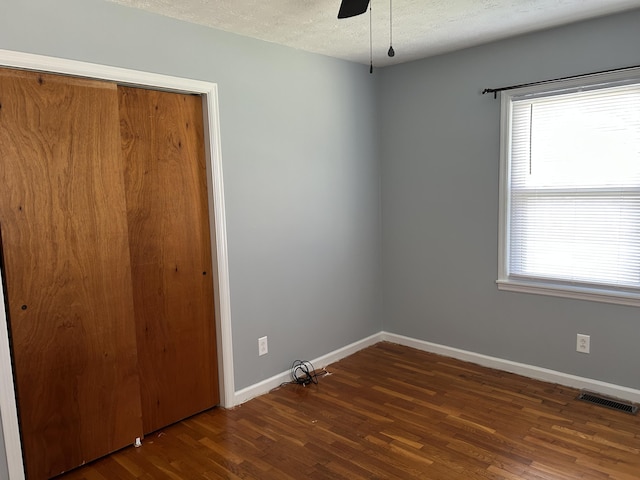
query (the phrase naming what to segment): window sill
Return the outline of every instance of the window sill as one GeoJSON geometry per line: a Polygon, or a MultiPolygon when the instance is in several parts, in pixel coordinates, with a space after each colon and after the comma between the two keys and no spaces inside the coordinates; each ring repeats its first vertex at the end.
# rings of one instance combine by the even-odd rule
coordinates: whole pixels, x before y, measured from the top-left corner
{"type": "Polygon", "coordinates": [[[559,297],[609,303],[630,306],[640,306],[640,295],[633,293],[620,291],[619,292],[593,288],[572,286],[561,286],[549,283],[536,283],[523,281],[505,280],[500,279],[496,281],[499,290],[559,297]]]}

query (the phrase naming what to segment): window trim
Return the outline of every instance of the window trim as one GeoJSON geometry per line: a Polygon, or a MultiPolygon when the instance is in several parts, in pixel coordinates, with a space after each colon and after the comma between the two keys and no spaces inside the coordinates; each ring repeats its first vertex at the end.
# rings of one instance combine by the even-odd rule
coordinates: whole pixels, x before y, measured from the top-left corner
{"type": "Polygon", "coordinates": [[[544,279],[526,278],[511,276],[508,269],[511,208],[510,202],[511,135],[511,105],[514,100],[546,96],[554,92],[558,93],[589,89],[606,85],[615,86],[640,82],[640,68],[633,69],[564,80],[556,82],[524,87],[501,92],[500,131],[499,223],[498,242],[498,276],[496,283],[499,290],[601,302],[632,306],[640,306],[640,292],[611,289],[596,285],[570,284],[544,279]]]}

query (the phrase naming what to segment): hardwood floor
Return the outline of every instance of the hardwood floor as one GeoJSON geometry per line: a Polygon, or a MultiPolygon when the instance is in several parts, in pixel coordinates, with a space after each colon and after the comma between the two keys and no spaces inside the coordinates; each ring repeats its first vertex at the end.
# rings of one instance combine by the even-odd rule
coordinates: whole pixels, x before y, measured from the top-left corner
{"type": "Polygon", "coordinates": [[[640,418],[576,400],[577,391],[389,343],[378,343],[326,368],[331,373],[312,386],[287,385],[230,410],[214,409],[145,437],[142,448],[131,447],[58,478],[97,480],[142,479],[256,479],[260,480],[313,479],[577,479],[640,479],[640,418]]]}

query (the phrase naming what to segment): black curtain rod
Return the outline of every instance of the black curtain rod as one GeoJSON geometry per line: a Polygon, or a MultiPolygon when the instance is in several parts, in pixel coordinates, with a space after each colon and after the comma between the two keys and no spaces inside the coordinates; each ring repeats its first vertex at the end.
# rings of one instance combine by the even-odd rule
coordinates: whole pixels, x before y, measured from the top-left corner
{"type": "Polygon", "coordinates": [[[534,82],[497,88],[487,88],[482,91],[482,94],[493,93],[495,98],[497,98],[497,93],[503,91],[525,87],[546,84],[567,80],[593,76],[598,75],[640,68],[640,64],[635,66],[632,66],[612,69],[586,74],[576,75],[534,82]]]}

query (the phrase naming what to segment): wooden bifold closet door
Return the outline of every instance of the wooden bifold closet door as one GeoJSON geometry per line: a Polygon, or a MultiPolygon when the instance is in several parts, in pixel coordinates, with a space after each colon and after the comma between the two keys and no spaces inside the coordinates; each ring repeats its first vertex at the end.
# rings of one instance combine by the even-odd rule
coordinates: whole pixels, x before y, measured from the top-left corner
{"type": "Polygon", "coordinates": [[[201,106],[199,97],[120,87],[113,83],[0,68],[0,236],[8,322],[15,376],[20,426],[27,478],[37,480],[51,477],[133,443],[135,438],[215,405],[219,402],[213,310],[213,293],[201,106]]]}
{"type": "Polygon", "coordinates": [[[119,87],[122,143],[125,161],[125,182],[140,371],[144,433],[148,433],[214,406],[219,402],[215,336],[212,266],[201,97],[133,88],[119,87]]]}
{"type": "Polygon", "coordinates": [[[129,444],[142,434],[139,380],[125,200],[122,172],[117,85],[35,73],[0,70],[0,223],[8,310],[22,440],[28,479],[47,478],[129,444]]]}

